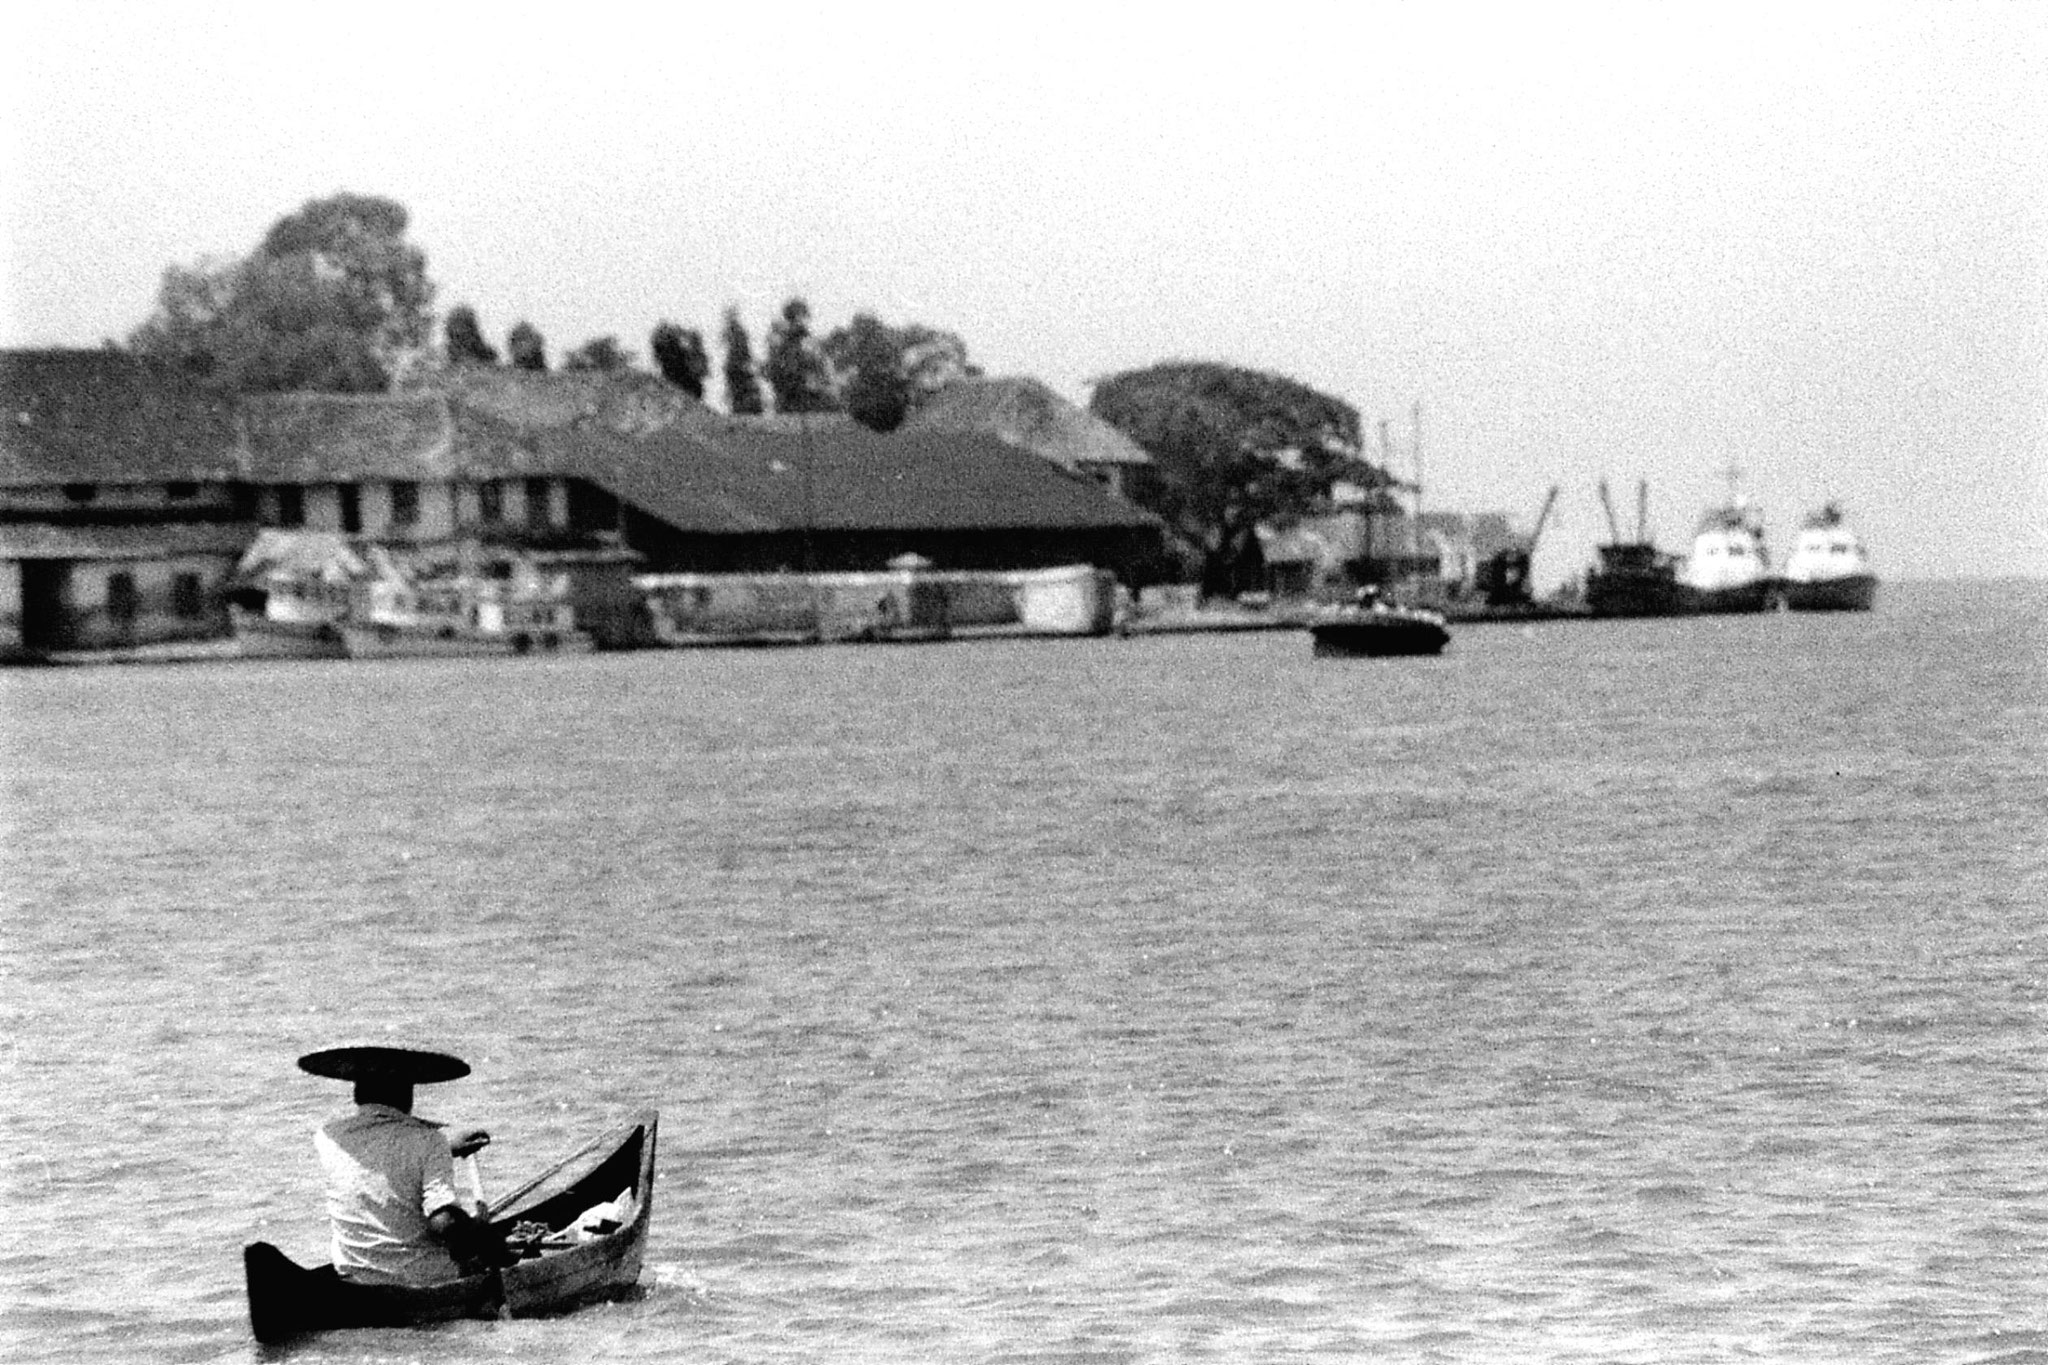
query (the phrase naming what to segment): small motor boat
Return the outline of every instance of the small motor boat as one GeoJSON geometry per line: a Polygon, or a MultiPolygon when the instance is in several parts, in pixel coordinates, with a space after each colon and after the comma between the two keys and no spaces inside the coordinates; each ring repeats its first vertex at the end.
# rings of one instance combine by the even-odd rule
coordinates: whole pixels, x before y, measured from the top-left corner
{"type": "Polygon", "coordinates": [[[1365,589],[1357,602],[1309,624],[1315,655],[1337,657],[1379,657],[1435,655],[1441,653],[1451,637],[1443,615],[1432,611],[1389,603],[1372,589],[1365,589]]]}

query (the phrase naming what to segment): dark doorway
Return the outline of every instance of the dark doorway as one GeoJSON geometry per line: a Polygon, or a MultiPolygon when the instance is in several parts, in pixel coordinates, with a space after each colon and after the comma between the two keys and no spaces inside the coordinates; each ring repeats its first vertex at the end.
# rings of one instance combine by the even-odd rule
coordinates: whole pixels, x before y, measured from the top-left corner
{"type": "Polygon", "coordinates": [[[68,596],[72,566],[68,561],[28,560],[21,563],[21,609],[20,626],[22,646],[30,650],[62,649],[71,646],[74,642],[65,603],[68,596]]]}

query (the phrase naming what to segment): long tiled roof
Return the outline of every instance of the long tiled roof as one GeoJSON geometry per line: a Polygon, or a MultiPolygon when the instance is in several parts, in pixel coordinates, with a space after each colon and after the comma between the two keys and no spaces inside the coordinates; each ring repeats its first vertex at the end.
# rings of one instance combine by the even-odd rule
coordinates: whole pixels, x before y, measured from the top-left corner
{"type": "Polygon", "coordinates": [[[293,394],[255,395],[242,400],[247,478],[258,483],[320,483],[367,479],[501,478],[554,472],[522,431],[492,411],[475,409],[430,392],[382,395],[293,394]]]}
{"type": "Polygon", "coordinates": [[[533,438],[564,472],[575,469],[681,530],[719,535],[779,530],[1010,529],[1008,530],[1155,527],[1157,518],[1099,487],[993,436],[971,433],[918,432],[883,435],[853,427],[803,435],[727,429],[713,438],[676,429],[633,440],[587,429],[533,433],[533,438]]]}
{"type": "Polygon", "coordinates": [[[296,393],[245,397],[236,404],[129,357],[102,352],[22,353],[1,353],[0,481],[34,483],[192,478],[279,484],[542,475],[583,477],[681,530],[719,535],[783,530],[1056,529],[1154,527],[1156,518],[1097,485],[995,435],[973,430],[906,429],[885,436],[844,421],[739,422],[628,384],[623,407],[588,382],[537,385],[501,376],[439,390],[365,396],[296,393]]]}
{"type": "Polygon", "coordinates": [[[673,430],[638,439],[586,427],[550,429],[529,434],[541,455],[559,472],[578,475],[682,530],[726,534],[772,531],[785,524],[772,506],[762,506],[755,473],[726,458],[718,448],[690,434],[673,430]]]}
{"type": "Polygon", "coordinates": [[[67,350],[0,351],[0,484],[21,486],[71,482],[203,481],[237,478],[235,426],[231,401],[173,370],[115,351],[67,350]]]}
{"type": "Polygon", "coordinates": [[[850,415],[842,412],[798,413],[728,414],[703,407],[690,420],[691,427],[699,432],[753,434],[810,435],[856,429],[859,425],[850,415]]]}
{"type": "Polygon", "coordinates": [[[351,395],[316,393],[250,395],[240,402],[247,450],[247,478],[262,483],[310,483],[380,478],[449,477],[459,472],[458,455],[447,403],[437,395],[351,395]]]}

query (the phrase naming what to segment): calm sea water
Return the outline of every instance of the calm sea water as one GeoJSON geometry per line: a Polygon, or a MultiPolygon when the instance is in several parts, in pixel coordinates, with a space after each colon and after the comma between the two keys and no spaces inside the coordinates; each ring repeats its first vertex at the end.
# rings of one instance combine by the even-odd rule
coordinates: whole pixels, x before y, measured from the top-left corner
{"type": "Polygon", "coordinates": [[[485,1175],[501,1188],[643,1100],[663,1109],[660,1181],[644,1298],[562,1319],[330,1336],[292,1358],[344,1362],[1899,1361],[2048,1361],[2048,583],[1890,586],[1876,614],[1464,628],[1441,660],[1315,660],[1299,634],[456,661],[33,671],[0,675],[0,1087],[0,1355],[11,1361],[250,1360],[238,1249],[258,1235],[311,1262],[325,1249],[309,1128],[344,1096],[291,1064],[316,1043],[385,1032],[447,1044],[474,1062],[470,1080],[422,1092],[422,1111],[494,1130],[485,1175]]]}

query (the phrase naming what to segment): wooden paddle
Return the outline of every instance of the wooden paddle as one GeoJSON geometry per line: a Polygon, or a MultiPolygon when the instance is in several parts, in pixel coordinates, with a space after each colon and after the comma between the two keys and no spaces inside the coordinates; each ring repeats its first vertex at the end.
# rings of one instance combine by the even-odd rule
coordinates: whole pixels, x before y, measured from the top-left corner
{"type": "Polygon", "coordinates": [[[490,1209],[481,1174],[480,1153],[474,1152],[460,1159],[472,1195],[478,1207],[476,1216],[481,1220],[488,1220],[490,1209]]]}
{"type": "Polygon", "coordinates": [[[481,1129],[466,1129],[454,1135],[450,1145],[455,1158],[463,1166],[473,1198],[479,1206],[478,1218],[488,1218],[489,1205],[483,1185],[480,1163],[480,1152],[491,1140],[489,1134],[481,1129]]]}

